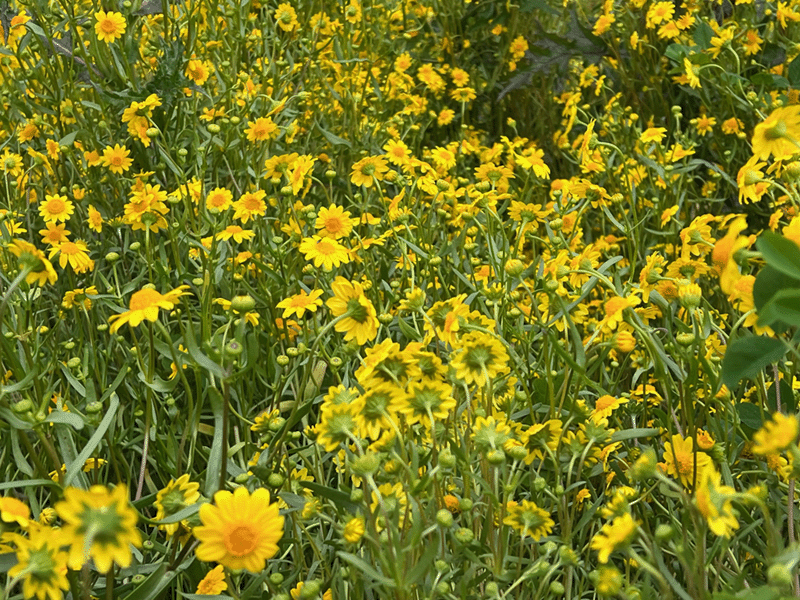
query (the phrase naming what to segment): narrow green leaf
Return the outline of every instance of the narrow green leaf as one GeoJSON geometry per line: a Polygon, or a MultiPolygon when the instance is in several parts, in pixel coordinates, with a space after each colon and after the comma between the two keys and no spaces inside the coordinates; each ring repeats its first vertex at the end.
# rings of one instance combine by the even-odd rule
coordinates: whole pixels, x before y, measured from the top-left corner
{"type": "Polygon", "coordinates": [[[353,554],[340,551],[336,554],[343,560],[354,566],[370,579],[385,586],[390,589],[394,589],[396,586],[395,582],[381,574],[374,568],[363,560],[353,554]]]}
{"type": "Polygon", "coordinates": [[[201,505],[200,503],[196,503],[181,510],[159,521],[158,524],[170,524],[179,522],[192,516],[198,512],[201,505]]]}
{"type": "Polygon", "coordinates": [[[224,458],[223,455],[223,399],[219,391],[212,387],[208,389],[210,402],[214,418],[214,430],[213,439],[209,454],[207,465],[204,492],[207,497],[211,498],[215,492],[219,490],[220,474],[224,458]]]}
{"type": "Polygon", "coordinates": [[[766,231],[761,234],[756,242],[757,249],[762,253],[768,265],[793,278],[800,280],[800,246],[787,238],[771,232],[766,231]]]}
{"type": "Polygon", "coordinates": [[[722,381],[729,389],[733,389],[741,379],[752,377],[758,373],[765,367],[783,357],[787,349],[782,341],[773,338],[754,336],[740,337],[729,344],[722,362],[722,381]]]}
{"type": "Polygon", "coordinates": [[[45,418],[44,422],[49,423],[59,423],[68,425],[77,430],[81,430],[84,426],[84,420],[78,415],[71,412],[54,410],[45,418]]]}
{"type": "Polygon", "coordinates": [[[644,438],[656,436],[660,433],[660,429],[656,428],[637,428],[635,429],[627,429],[618,431],[612,434],[611,439],[612,442],[618,442],[636,438],[644,438]]]}
{"type": "Polygon", "coordinates": [[[73,463],[68,469],[64,479],[64,487],[68,486],[78,473],[88,459],[92,456],[112,422],[119,406],[119,398],[115,395],[111,395],[109,408],[85,447],[78,455],[73,463]]]}
{"type": "Polygon", "coordinates": [[[155,600],[172,580],[177,575],[177,571],[169,571],[166,562],[162,562],[156,570],[151,573],[144,581],[129,594],[123,600],[155,600]]]}

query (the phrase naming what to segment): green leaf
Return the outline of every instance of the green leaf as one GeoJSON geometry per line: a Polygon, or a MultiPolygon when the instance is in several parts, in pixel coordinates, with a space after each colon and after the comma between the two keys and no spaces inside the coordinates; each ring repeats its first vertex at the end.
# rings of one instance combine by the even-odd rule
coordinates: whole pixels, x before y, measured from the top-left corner
{"type": "Polygon", "coordinates": [[[342,145],[348,148],[352,148],[352,144],[348,141],[330,132],[325,129],[320,125],[318,125],[318,129],[322,134],[331,144],[335,146],[342,145]]]}
{"type": "Polygon", "coordinates": [[[18,563],[15,552],[7,553],[0,554],[0,573],[5,573],[18,563]]]}
{"type": "Polygon", "coordinates": [[[151,573],[144,581],[129,594],[123,600],[155,600],[176,576],[177,572],[168,570],[166,562],[162,562],[156,570],[151,573]]]}
{"type": "Polygon", "coordinates": [[[800,290],[800,281],[788,276],[769,265],[765,265],[759,272],[756,277],[753,289],[753,297],[755,306],[760,318],[758,324],[764,326],[768,325],[778,332],[782,332],[788,326],[780,322],[767,323],[762,321],[763,315],[761,314],[764,307],[773,297],[777,293],[782,290],[793,289],[800,290]]]}
{"type": "Polygon", "coordinates": [[[790,62],[787,71],[787,78],[792,86],[795,87],[800,86],[800,56],[797,56],[790,62]]]}
{"type": "Polygon", "coordinates": [[[776,293],[768,303],[763,308],[759,313],[759,318],[758,322],[759,326],[768,326],[778,321],[785,323],[792,326],[800,326],[800,289],[785,289],[776,293]]]}
{"type": "Polygon", "coordinates": [[[782,341],[773,338],[753,336],[739,338],[729,344],[722,362],[722,381],[729,389],[733,389],[741,379],[752,377],[760,372],[766,366],[777,361],[785,355],[787,348],[782,341]]]}
{"type": "Polygon", "coordinates": [[[223,403],[224,401],[219,391],[212,387],[208,389],[211,407],[214,417],[214,431],[212,445],[210,449],[207,465],[204,492],[207,497],[212,498],[215,492],[219,490],[220,476],[222,465],[224,459],[223,454],[223,403]]]}
{"type": "Polygon", "coordinates": [[[618,442],[636,438],[644,438],[656,436],[660,433],[660,429],[656,428],[637,428],[635,429],[627,429],[618,431],[612,434],[611,439],[612,442],[618,442]]]}
{"type": "Polygon", "coordinates": [[[52,412],[45,418],[44,422],[49,423],[58,423],[70,425],[72,427],[77,430],[83,429],[84,423],[83,419],[77,414],[70,412],[56,410],[52,412]]]}
{"type": "Polygon", "coordinates": [[[396,586],[395,582],[381,574],[374,568],[366,562],[353,554],[341,551],[337,552],[337,554],[340,558],[354,566],[370,579],[385,586],[390,589],[394,589],[396,586]]]}
{"type": "Polygon", "coordinates": [[[102,440],[103,437],[113,421],[119,406],[119,398],[115,395],[111,395],[109,408],[94,433],[91,437],[86,445],[69,468],[64,478],[64,487],[67,487],[79,472],[85,463],[92,455],[102,440]]]}
{"type": "Polygon", "coordinates": [[[350,501],[350,495],[340,490],[324,486],[314,482],[308,481],[297,481],[301,486],[311,490],[316,495],[327,499],[342,509],[349,512],[354,513],[358,510],[358,506],[350,501]]]}
{"type": "Polygon", "coordinates": [[[46,485],[53,486],[57,485],[57,483],[49,479],[36,479],[32,480],[15,481],[0,483],[0,491],[9,489],[15,490],[24,487],[37,487],[46,485]]]}
{"type": "Polygon", "coordinates": [[[795,243],[787,238],[768,231],[761,234],[756,242],[756,247],[763,255],[768,265],[785,274],[794,279],[800,280],[800,247],[795,243]]]}
{"type": "Polygon", "coordinates": [[[741,423],[754,432],[760,429],[763,423],[761,415],[761,411],[758,406],[750,403],[742,402],[736,406],[741,423]]]}
{"type": "Polygon", "coordinates": [[[170,524],[179,522],[192,516],[198,512],[201,505],[200,503],[196,503],[181,510],[157,522],[159,524],[170,524]]]}

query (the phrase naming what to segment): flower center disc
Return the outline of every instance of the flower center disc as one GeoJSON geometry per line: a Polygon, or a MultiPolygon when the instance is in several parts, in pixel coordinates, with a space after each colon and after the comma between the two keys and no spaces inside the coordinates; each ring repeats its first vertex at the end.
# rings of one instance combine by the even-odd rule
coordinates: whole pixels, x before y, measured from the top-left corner
{"type": "Polygon", "coordinates": [[[228,552],[233,556],[240,557],[250,553],[256,548],[256,536],[254,530],[249,525],[241,525],[235,527],[226,537],[225,542],[225,546],[228,552]]]}

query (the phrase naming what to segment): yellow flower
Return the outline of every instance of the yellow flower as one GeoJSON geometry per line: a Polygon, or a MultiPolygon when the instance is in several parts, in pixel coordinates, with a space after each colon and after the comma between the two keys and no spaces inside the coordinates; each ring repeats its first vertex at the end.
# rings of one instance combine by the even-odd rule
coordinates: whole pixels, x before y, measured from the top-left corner
{"type": "Polygon", "coordinates": [[[52,260],[57,254],[59,257],[59,264],[62,269],[68,264],[77,275],[94,269],[94,261],[89,258],[88,249],[86,243],[82,240],[77,240],[74,242],[68,240],[55,245],[51,248],[49,258],[52,260]]]}
{"type": "Polygon", "coordinates": [[[20,269],[27,268],[31,269],[26,277],[26,281],[29,285],[35,282],[41,287],[46,283],[52,284],[56,282],[58,277],[52,265],[43,252],[25,240],[19,239],[15,239],[8,248],[11,253],[19,259],[18,264],[20,269]]]}
{"type": "Polygon", "coordinates": [[[739,525],[731,506],[730,496],[735,494],[735,489],[720,484],[720,474],[712,467],[705,471],[699,483],[695,498],[695,502],[701,513],[707,521],[712,532],[719,536],[730,538],[734,530],[738,529],[739,525]]]}
{"type": "Polygon", "coordinates": [[[95,30],[98,40],[103,42],[110,43],[121,37],[126,29],[126,22],[125,18],[121,13],[113,12],[98,11],[94,14],[96,21],[95,26],[95,30]]]}
{"type": "Polygon", "coordinates": [[[175,306],[179,297],[185,294],[189,286],[183,285],[163,295],[151,288],[146,288],[133,294],[130,300],[129,311],[109,317],[110,333],[115,333],[123,324],[127,323],[132,327],[136,327],[145,319],[153,322],[157,321],[159,308],[170,310],[175,306]]]}
{"type": "Polygon", "coordinates": [[[311,312],[316,312],[317,308],[323,304],[323,302],[320,297],[323,292],[316,289],[309,294],[302,290],[298,293],[285,299],[278,303],[276,307],[283,309],[282,317],[285,319],[295,315],[299,318],[303,317],[306,311],[311,312]]]}
{"type": "Polygon", "coordinates": [[[45,202],[40,205],[39,209],[39,213],[46,222],[66,222],[74,212],[74,204],[63,195],[55,194],[51,195],[45,194],[45,202]]]}
{"type": "Polygon", "coordinates": [[[7,523],[13,523],[15,522],[23,528],[27,527],[30,520],[30,509],[24,502],[12,497],[0,497],[0,521],[7,523]]]}
{"type": "Polygon", "coordinates": [[[462,336],[459,340],[453,357],[450,364],[455,371],[456,378],[470,384],[474,384],[479,387],[485,386],[489,381],[501,375],[509,372],[509,357],[504,345],[492,335],[477,331],[471,331],[462,336]]]}
{"type": "Polygon", "coordinates": [[[355,339],[358,344],[362,345],[376,337],[378,324],[376,312],[373,304],[364,294],[362,286],[356,282],[351,282],[340,276],[330,285],[335,296],[327,300],[326,304],[335,318],[344,317],[334,325],[336,331],[345,333],[344,340],[348,341],[355,339]]]}
{"type": "Polygon", "coordinates": [[[315,235],[311,237],[303,239],[300,245],[299,249],[305,256],[306,260],[313,261],[315,267],[322,267],[325,271],[329,271],[333,268],[350,262],[350,257],[348,249],[333,239],[329,238],[323,238],[315,235]]]}
{"type": "Polygon", "coordinates": [[[349,543],[354,544],[359,542],[365,533],[365,523],[363,517],[353,517],[345,525],[343,535],[344,539],[349,543]]]}
{"type": "Polygon", "coordinates": [[[352,221],[350,218],[350,212],[338,206],[331,204],[328,208],[324,207],[320,209],[315,224],[315,228],[319,230],[320,235],[334,239],[338,239],[348,236],[352,230],[352,221]]]}
{"type": "Polygon", "coordinates": [[[208,192],[206,199],[206,208],[213,212],[220,212],[228,209],[232,204],[232,194],[228,189],[218,187],[208,192]]]}
{"type": "Polygon", "coordinates": [[[533,541],[537,541],[551,532],[555,523],[547,511],[541,508],[532,501],[522,500],[520,504],[514,503],[509,503],[507,516],[503,519],[503,524],[508,525],[519,532],[523,537],[530,537],[533,541]]]}
{"type": "Polygon", "coordinates": [[[91,203],[88,207],[88,214],[87,223],[90,229],[98,233],[102,232],[103,218],[101,214],[91,203]]]}
{"type": "Polygon", "coordinates": [[[127,485],[119,485],[110,491],[104,485],[94,485],[87,491],[70,487],[64,491],[64,501],[57,503],[55,507],[64,524],[62,528],[63,539],[68,541],[70,547],[68,561],[70,569],[79,570],[91,558],[99,572],[107,573],[115,563],[124,569],[130,565],[132,558],[130,544],[141,548],[142,540],[141,535],[136,526],[139,514],[129,505],[127,485]]]}
{"type": "Polygon", "coordinates": [[[42,238],[42,242],[51,245],[62,243],[68,240],[68,236],[71,232],[65,229],[65,224],[61,223],[61,224],[51,221],[46,223],[46,228],[38,231],[42,238]]]}
{"type": "Polygon", "coordinates": [[[615,550],[628,545],[632,540],[637,530],[638,525],[629,513],[625,514],[616,518],[610,523],[605,524],[600,531],[593,538],[591,542],[591,548],[598,551],[598,561],[604,564],[608,562],[611,553],[615,550]]]}
{"type": "Polygon", "coordinates": [[[61,600],[64,596],[63,591],[69,590],[69,583],[66,577],[67,571],[67,553],[60,550],[61,542],[58,531],[32,523],[28,538],[18,538],[16,555],[17,563],[8,572],[9,578],[21,577],[23,584],[23,597],[27,599],[36,597],[40,600],[61,600]]]}
{"type": "Polygon", "coordinates": [[[227,584],[225,581],[224,567],[222,565],[218,565],[206,574],[204,578],[199,583],[195,593],[199,595],[218,595],[227,589],[227,584]]]}
{"type": "Polygon", "coordinates": [[[755,127],[751,143],[754,156],[761,160],[766,160],[771,154],[778,160],[787,158],[799,151],[798,144],[800,140],[800,105],[795,105],[778,108],[771,113],[768,118],[755,127]]]}
{"type": "Polygon", "coordinates": [[[196,85],[201,86],[206,82],[210,75],[210,68],[203,60],[192,59],[188,61],[185,71],[185,75],[196,85]]]}
{"type": "Polygon", "coordinates": [[[199,515],[202,525],[194,529],[194,535],[201,542],[196,551],[197,558],[203,561],[215,561],[231,569],[245,569],[252,572],[258,572],[264,570],[267,560],[276,554],[278,549],[277,543],[283,536],[284,517],[280,516],[277,503],[270,504],[270,493],[265,489],[258,489],[251,495],[245,487],[239,487],[233,493],[223,490],[218,491],[214,496],[214,504],[204,504],[200,509],[199,515]]]}
{"type": "Polygon", "coordinates": [[[284,32],[291,32],[299,25],[296,13],[293,7],[287,3],[282,3],[277,8],[274,15],[277,24],[284,32]]]}
{"type": "Polygon", "coordinates": [[[228,240],[232,238],[235,242],[240,243],[245,240],[251,240],[255,235],[254,231],[246,230],[237,225],[230,225],[216,235],[217,239],[228,240]]]}
{"type": "Polygon", "coordinates": [[[267,193],[262,190],[258,190],[254,192],[248,192],[244,194],[232,205],[235,211],[233,218],[239,220],[243,223],[247,223],[251,219],[256,216],[263,216],[266,212],[266,204],[263,200],[267,193]]]}
{"type": "Polygon", "coordinates": [[[685,439],[679,434],[674,434],[671,442],[666,442],[663,456],[664,462],[658,464],[666,474],[679,478],[685,487],[690,487],[696,475],[696,480],[700,481],[704,471],[708,468],[713,468],[710,456],[702,451],[693,452],[693,439],[689,437],[685,439]]]}
{"type": "Polygon", "coordinates": [[[108,146],[103,150],[103,154],[101,158],[102,165],[108,167],[112,173],[121,174],[127,171],[130,167],[133,161],[129,156],[130,152],[126,147],[115,143],[114,147],[108,146]]]}
{"type": "Polygon", "coordinates": [[[367,156],[358,161],[352,166],[351,181],[354,185],[361,185],[367,188],[372,187],[375,180],[380,181],[389,168],[383,156],[367,156]]]}
{"type": "Polygon", "coordinates": [[[245,131],[248,141],[255,143],[256,142],[267,141],[275,138],[278,133],[278,127],[270,117],[260,117],[254,122],[250,122],[248,127],[245,131]]]}
{"type": "MultiPolygon", "coordinates": [[[[157,509],[156,520],[160,521],[196,503],[200,499],[199,488],[199,484],[195,482],[191,482],[188,474],[184,474],[176,480],[170,480],[166,487],[158,492],[154,505],[157,509]]],[[[158,526],[166,531],[168,536],[173,535],[178,529],[181,523],[176,522],[158,526]]]]}
{"type": "Polygon", "coordinates": [[[753,435],[753,440],[754,444],[752,451],[754,454],[765,455],[782,452],[797,441],[799,430],[797,417],[793,415],[789,416],[776,412],[773,416],[771,422],[764,423],[761,429],[753,435]]]}

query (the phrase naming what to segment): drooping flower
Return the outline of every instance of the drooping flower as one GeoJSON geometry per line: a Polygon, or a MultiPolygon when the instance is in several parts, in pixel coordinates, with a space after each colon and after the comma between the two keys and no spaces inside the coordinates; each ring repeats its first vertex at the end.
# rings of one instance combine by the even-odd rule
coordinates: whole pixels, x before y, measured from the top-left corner
{"type": "Polygon", "coordinates": [[[17,562],[8,572],[9,578],[21,577],[23,585],[23,597],[29,599],[35,597],[39,600],[62,600],[65,591],[69,589],[69,583],[66,576],[67,572],[67,553],[61,550],[62,542],[57,531],[37,524],[33,522],[26,538],[18,538],[16,554],[17,562]]]}
{"type": "Polygon", "coordinates": [[[778,160],[787,158],[800,151],[798,144],[800,140],[800,105],[792,105],[775,109],[764,121],[755,127],[751,143],[752,143],[753,155],[760,160],[765,160],[771,155],[778,160]]]}
{"type": "Polygon", "coordinates": [[[227,589],[227,584],[225,580],[224,568],[223,565],[217,565],[215,568],[208,572],[198,584],[197,589],[195,593],[199,595],[219,595],[227,589]]]}
{"type": "Polygon", "coordinates": [[[334,325],[335,330],[345,334],[345,342],[355,339],[358,344],[362,345],[376,337],[378,322],[376,312],[373,304],[364,294],[363,286],[356,282],[351,282],[340,276],[335,279],[331,286],[334,296],[327,300],[326,304],[335,318],[344,317],[334,325]]]}
{"type": "Polygon", "coordinates": [[[615,550],[626,547],[632,540],[635,535],[639,525],[634,520],[630,513],[626,513],[601,527],[603,528],[594,536],[591,542],[591,548],[598,551],[598,561],[604,564],[608,562],[611,553],[615,550]]]}
{"type": "MultiPolygon", "coordinates": [[[[191,481],[188,474],[183,474],[176,480],[170,480],[166,487],[158,492],[154,504],[157,510],[155,520],[162,520],[198,502],[200,496],[199,491],[199,484],[191,481]]],[[[179,528],[180,522],[163,524],[158,527],[165,530],[168,536],[173,535],[179,528]]]]}
{"type": "Polygon", "coordinates": [[[252,494],[244,487],[240,487],[232,492],[221,490],[215,493],[213,504],[204,504],[200,509],[199,514],[202,525],[194,528],[194,536],[201,542],[196,551],[197,558],[203,561],[215,561],[226,567],[233,569],[245,569],[251,572],[258,572],[264,570],[267,560],[276,554],[278,549],[277,543],[283,536],[284,517],[280,515],[277,503],[270,503],[270,492],[264,488],[258,489],[252,494]]]}
{"type": "Polygon", "coordinates": [[[555,524],[549,513],[530,500],[522,500],[521,503],[509,503],[507,514],[503,521],[504,524],[510,526],[521,534],[523,538],[528,537],[535,541],[539,541],[544,536],[549,535],[555,524]]]}
{"type": "Polygon", "coordinates": [[[764,423],[761,429],[754,434],[753,439],[754,445],[752,450],[754,454],[764,455],[768,455],[782,452],[797,441],[798,433],[800,433],[800,428],[797,417],[793,415],[786,415],[776,412],[773,416],[771,421],[764,423]]]}
{"type": "Polygon", "coordinates": [[[68,563],[71,569],[78,570],[91,558],[99,572],[107,573],[114,563],[123,568],[129,567],[132,559],[130,544],[140,548],[142,541],[141,533],[136,527],[138,516],[135,510],[129,505],[127,485],[119,485],[110,491],[104,485],[94,485],[88,491],[70,487],[64,491],[64,500],[56,504],[55,508],[63,521],[63,539],[68,541],[70,547],[68,563]]]}

